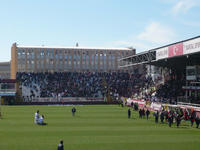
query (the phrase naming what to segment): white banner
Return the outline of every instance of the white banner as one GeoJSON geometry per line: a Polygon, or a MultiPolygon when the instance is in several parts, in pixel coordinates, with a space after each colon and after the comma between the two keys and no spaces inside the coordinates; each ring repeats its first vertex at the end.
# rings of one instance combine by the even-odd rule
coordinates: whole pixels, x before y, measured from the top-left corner
{"type": "Polygon", "coordinates": [[[156,50],[156,60],[167,58],[168,58],[168,47],[166,47],[156,50]]]}
{"type": "Polygon", "coordinates": [[[150,109],[157,111],[161,111],[162,107],[162,104],[160,103],[152,102],[150,107],[152,108],[150,109]]]}
{"type": "Polygon", "coordinates": [[[188,54],[198,52],[200,52],[200,38],[195,39],[191,40],[190,40],[183,43],[183,54],[188,54]]]}

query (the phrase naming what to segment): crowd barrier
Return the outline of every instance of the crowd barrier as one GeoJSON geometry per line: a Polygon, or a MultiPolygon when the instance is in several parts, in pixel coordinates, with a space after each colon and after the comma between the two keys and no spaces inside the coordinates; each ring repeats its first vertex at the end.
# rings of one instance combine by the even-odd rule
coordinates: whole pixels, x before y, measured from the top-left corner
{"type": "Polygon", "coordinates": [[[75,101],[83,102],[96,101],[100,101],[100,102],[104,101],[104,98],[100,97],[42,97],[38,98],[33,98],[25,102],[77,102],[75,101]]]}

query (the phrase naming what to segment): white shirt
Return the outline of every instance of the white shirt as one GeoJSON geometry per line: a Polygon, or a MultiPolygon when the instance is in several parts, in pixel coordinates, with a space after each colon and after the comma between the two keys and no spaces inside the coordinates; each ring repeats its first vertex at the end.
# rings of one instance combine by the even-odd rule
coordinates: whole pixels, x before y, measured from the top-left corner
{"type": "Polygon", "coordinates": [[[40,114],[36,112],[35,115],[35,123],[38,123],[39,115],[40,114]]]}
{"type": "Polygon", "coordinates": [[[42,124],[44,119],[42,116],[39,118],[39,123],[42,124]]]}
{"type": "Polygon", "coordinates": [[[35,119],[39,119],[39,113],[36,112],[35,115],[35,119]]]}

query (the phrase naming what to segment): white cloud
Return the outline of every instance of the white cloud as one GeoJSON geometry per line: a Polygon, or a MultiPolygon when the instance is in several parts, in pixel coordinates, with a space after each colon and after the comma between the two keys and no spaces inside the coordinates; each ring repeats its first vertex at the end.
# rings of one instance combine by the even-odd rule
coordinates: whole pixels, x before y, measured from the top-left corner
{"type": "Polygon", "coordinates": [[[198,4],[196,0],[179,0],[179,2],[178,0],[172,8],[171,12],[176,15],[177,14],[181,13],[181,12],[185,13],[189,11],[190,9],[194,7],[198,4]]]}
{"type": "Polygon", "coordinates": [[[143,32],[140,33],[132,38],[130,38],[126,40],[117,41],[110,43],[113,45],[111,46],[122,47],[132,47],[136,48],[137,52],[137,53],[143,51],[150,50],[150,49],[165,45],[166,44],[168,44],[174,41],[175,41],[175,34],[172,29],[163,25],[158,22],[152,22],[148,25],[147,25],[143,32]]]}
{"type": "Polygon", "coordinates": [[[157,44],[165,44],[171,41],[175,38],[175,34],[173,30],[170,28],[161,24],[158,22],[151,22],[145,29],[145,31],[141,33],[137,36],[138,39],[149,42],[157,44]]]}

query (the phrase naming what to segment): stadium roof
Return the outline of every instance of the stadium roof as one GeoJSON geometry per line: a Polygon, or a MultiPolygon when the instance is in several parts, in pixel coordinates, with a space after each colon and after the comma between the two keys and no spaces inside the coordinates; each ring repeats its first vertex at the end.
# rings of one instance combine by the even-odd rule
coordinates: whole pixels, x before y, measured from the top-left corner
{"type": "MultiPolygon", "coordinates": [[[[125,65],[119,66],[121,67],[125,67],[141,64],[148,63],[160,64],[156,62],[158,62],[162,61],[162,62],[176,58],[183,57],[184,55],[184,61],[186,56],[187,58],[190,56],[190,58],[195,57],[196,60],[197,56],[191,56],[192,55],[199,54],[200,52],[200,36],[197,36],[192,38],[185,40],[181,41],[170,44],[156,48],[146,51],[131,56],[125,57],[119,60],[120,61],[126,62],[125,65]]],[[[181,59],[176,59],[179,60],[181,59]]]]}

